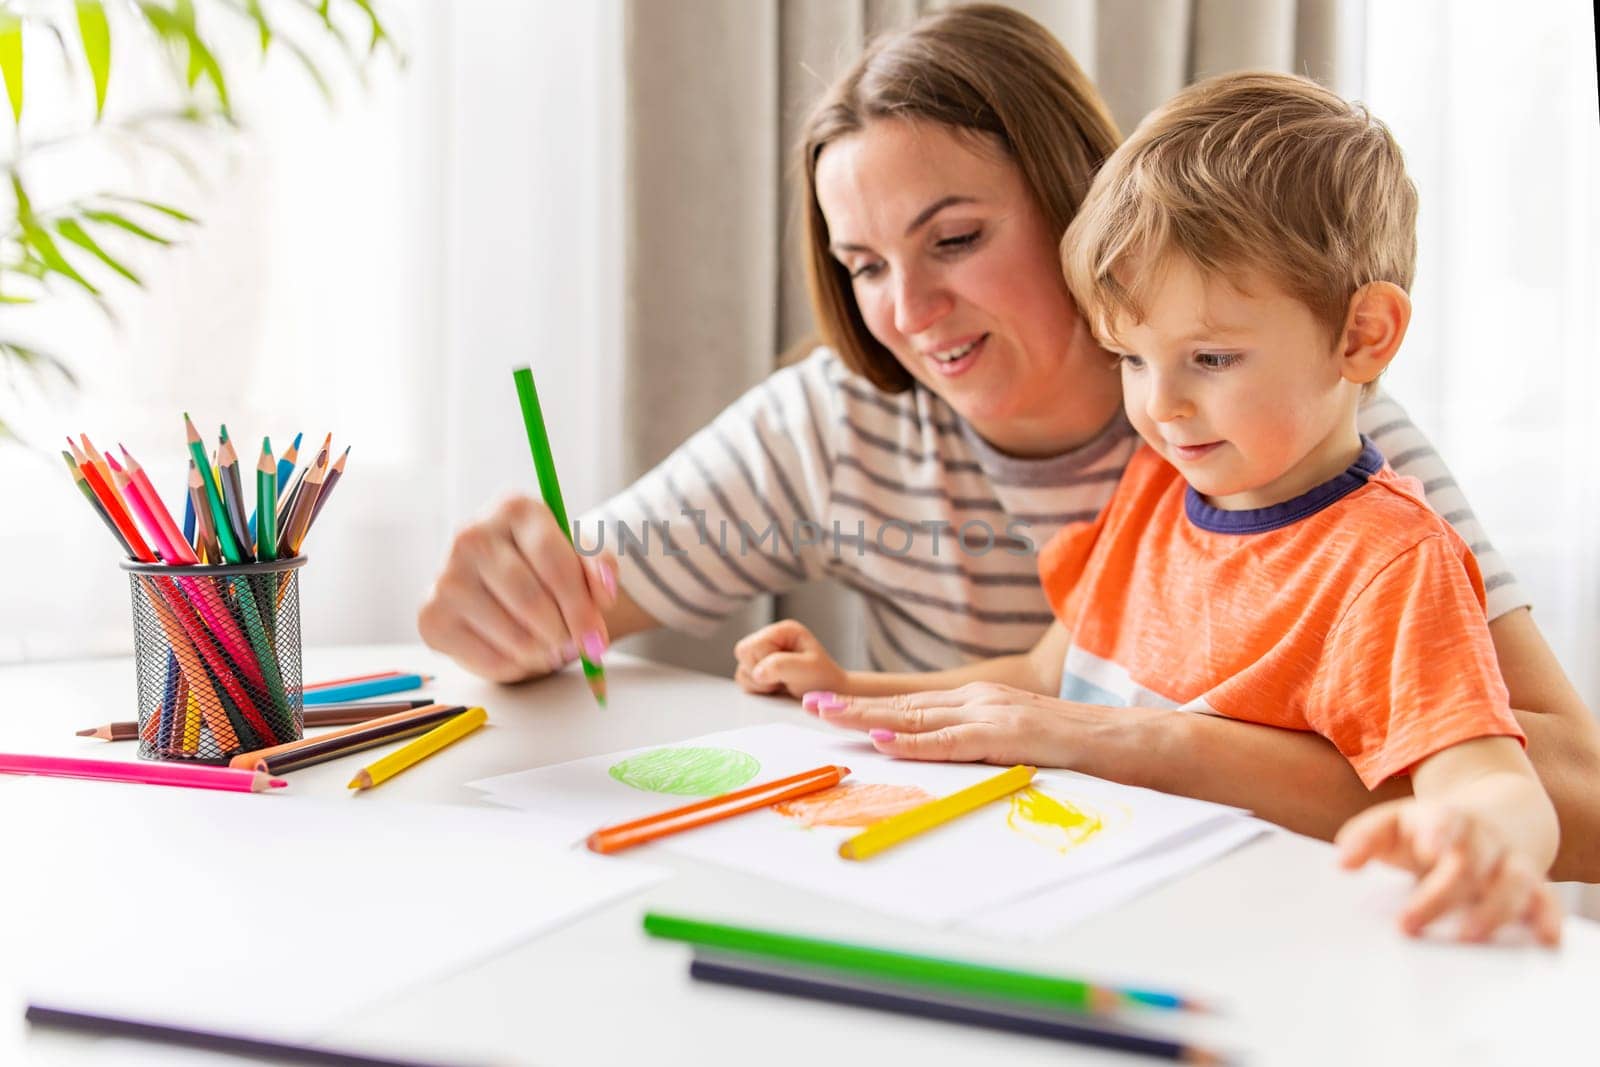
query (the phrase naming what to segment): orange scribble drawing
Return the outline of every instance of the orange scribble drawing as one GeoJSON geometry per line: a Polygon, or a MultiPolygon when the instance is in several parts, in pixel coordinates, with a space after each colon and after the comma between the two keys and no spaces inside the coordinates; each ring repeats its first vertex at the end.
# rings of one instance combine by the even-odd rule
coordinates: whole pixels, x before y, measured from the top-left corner
{"type": "Polygon", "coordinates": [[[829,789],[776,804],[772,807],[779,814],[796,820],[807,826],[863,827],[933,800],[933,796],[919,787],[902,785],[843,783],[829,789]]]}

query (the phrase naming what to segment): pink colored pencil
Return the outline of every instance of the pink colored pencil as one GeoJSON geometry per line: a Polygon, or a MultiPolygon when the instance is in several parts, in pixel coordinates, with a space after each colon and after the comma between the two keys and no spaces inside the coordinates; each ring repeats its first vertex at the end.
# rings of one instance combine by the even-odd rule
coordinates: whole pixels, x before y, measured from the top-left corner
{"type": "Polygon", "coordinates": [[[143,497],[152,514],[163,530],[179,557],[168,561],[184,565],[197,565],[199,561],[192,548],[183,536],[179,526],[155,489],[148,475],[124,446],[118,443],[124,459],[124,465],[135,487],[143,497]]]}
{"type": "Polygon", "coordinates": [[[145,763],[0,753],[0,773],[89,779],[246,792],[258,792],[286,786],[285,780],[260,772],[202,765],[145,763]]]}

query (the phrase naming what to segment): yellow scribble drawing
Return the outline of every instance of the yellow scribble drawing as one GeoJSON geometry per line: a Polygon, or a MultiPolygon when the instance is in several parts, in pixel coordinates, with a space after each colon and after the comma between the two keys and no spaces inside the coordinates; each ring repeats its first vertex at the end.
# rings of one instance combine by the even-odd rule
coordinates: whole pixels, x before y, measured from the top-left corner
{"type": "Polygon", "coordinates": [[[1031,840],[1065,854],[1087,843],[1104,830],[1107,824],[1101,813],[1049,795],[1036,788],[1029,787],[1011,796],[1007,820],[1007,826],[1031,840]]]}

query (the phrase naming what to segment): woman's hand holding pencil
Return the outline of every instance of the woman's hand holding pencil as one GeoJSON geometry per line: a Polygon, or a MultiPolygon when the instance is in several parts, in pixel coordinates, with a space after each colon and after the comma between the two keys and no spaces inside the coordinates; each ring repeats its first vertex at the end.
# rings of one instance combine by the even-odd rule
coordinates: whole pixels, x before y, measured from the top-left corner
{"type": "Polygon", "coordinates": [[[519,496],[506,501],[488,519],[466,528],[456,537],[445,569],[418,615],[418,629],[425,642],[482,677],[501,682],[520,681],[560,669],[575,658],[581,659],[586,680],[598,703],[606,703],[605,675],[600,664],[611,638],[656,624],[618,588],[616,558],[608,552],[588,559],[576,550],[531,369],[523,367],[512,372],[543,503],[519,496]]]}

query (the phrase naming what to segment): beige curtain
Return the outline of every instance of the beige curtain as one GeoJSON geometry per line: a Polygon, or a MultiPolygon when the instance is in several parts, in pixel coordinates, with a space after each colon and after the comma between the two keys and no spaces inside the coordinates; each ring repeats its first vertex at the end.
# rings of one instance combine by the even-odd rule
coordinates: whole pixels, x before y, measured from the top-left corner
{"type": "MultiPolygon", "coordinates": [[[[626,0],[626,288],[623,369],[625,475],[636,478],[777,365],[780,356],[812,331],[804,288],[790,147],[813,100],[874,33],[904,25],[928,10],[949,5],[910,0],[626,0]]],[[[1170,94],[1199,77],[1245,67],[1305,73],[1350,96],[1360,92],[1359,27],[1365,0],[1019,0],[1013,3],[1057,35],[1096,81],[1124,131],[1170,94]]],[[[629,646],[646,655],[718,673],[731,672],[731,642],[776,614],[806,619],[847,662],[860,647],[857,607],[843,590],[817,587],[753,605],[708,639],[655,633],[629,646]]]]}

